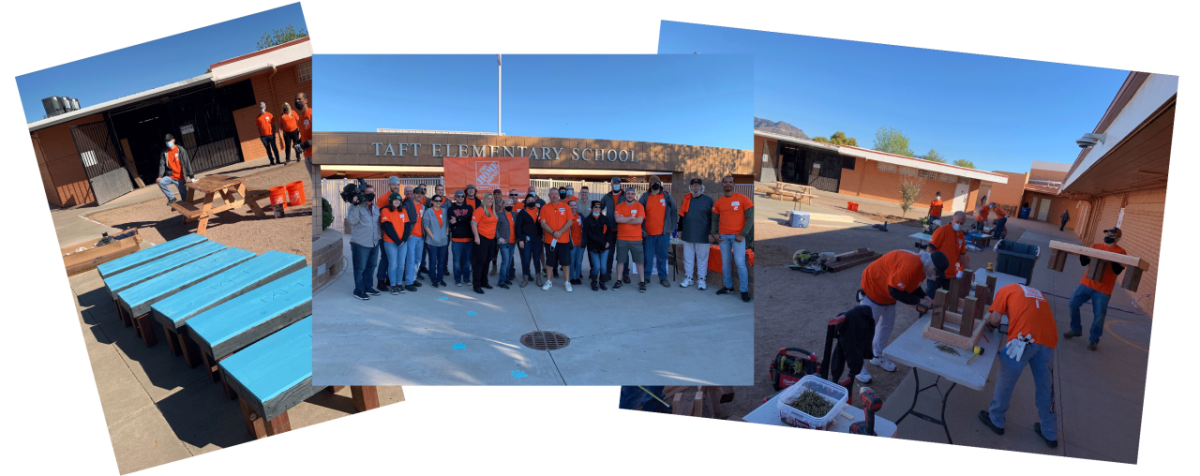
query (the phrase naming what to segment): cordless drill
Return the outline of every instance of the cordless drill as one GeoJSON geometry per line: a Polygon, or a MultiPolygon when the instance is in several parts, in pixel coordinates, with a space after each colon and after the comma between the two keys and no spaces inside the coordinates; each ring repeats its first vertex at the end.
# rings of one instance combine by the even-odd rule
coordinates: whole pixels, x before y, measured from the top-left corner
{"type": "Polygon", "coordinates": [[[849,433],[854,434],[877,436],[875,429],[875,414],[882,406],[882,400],[874,391],[867,387],[863,387],[860,392],[860,397],[864,405],[865,421],[856,422],[851,425],[849,433]]]}

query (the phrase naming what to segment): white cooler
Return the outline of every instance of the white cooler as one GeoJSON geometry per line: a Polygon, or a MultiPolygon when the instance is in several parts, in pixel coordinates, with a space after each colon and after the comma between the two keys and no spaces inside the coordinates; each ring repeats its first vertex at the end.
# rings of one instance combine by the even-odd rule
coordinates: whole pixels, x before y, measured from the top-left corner
{"type": "Polygon", "coordinates": [[[809,226],[810,216],[810,212],[791,210],[793,211],[789,211],[789,226],[793,227],[806,228],[809,226]]]}

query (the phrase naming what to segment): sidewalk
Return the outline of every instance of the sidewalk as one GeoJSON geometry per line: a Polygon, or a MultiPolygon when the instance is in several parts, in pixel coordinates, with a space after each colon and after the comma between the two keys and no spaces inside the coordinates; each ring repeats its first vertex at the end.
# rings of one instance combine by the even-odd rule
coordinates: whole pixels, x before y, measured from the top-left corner
{"type": "MultiPolygon", "coordinates": [[[[1060,337],[1069,327],[1069,300],[1085,270],[1075,258],[1069,259],[1063,272],[1054,272],[1046,268],[1051,240],[1079,243],[1071,232],[1061,232],[1053,225],[1041,222],[1015,219],[1009,222],[1010,235],[1021,229],[1020,242],[1040,246],[1041,255],[1035,267],[1031,285],[1044,293],[1053,306],[1060,335],[1054,356],[1054,405],[1059,425],[1058,448],[1048,449],[1031,428],[1037,420],[1032,373],[1024,371],[1014,391],[1004,436],[997,436],[978,421],[977,412],[986,409],[993,395],[997,368],[995,364],[987,386],[980,392],[957,386],[946,404],[946,417],[954,444],[1136,464],[1137,460],[1151,325],[1151,319],[1134,306],[1128,294],[1118,286],[1109,307],[1104,333],[1097,351],[1086,350],[1088,328],[1092,320],[1090,303],[1081,308],[1084,337],[1068,340],[1060,337]]],[[[910,416],[903,421],[898,432],[898,438],[945,443],[945,434],[940,426],[910,416]]],[[[880,416],[895,421],[910,406],[914,382],[910,371],[880,412],[880,416]]],[[[932,391],[921,394],[916,410],[936,417],[939,400],[932,391]]],[[[922,371],[923,385],[933,381],[932,375],[922,371]]],[[[944,381],[938,388],[944,392],[950,387],[944,381]]]]}

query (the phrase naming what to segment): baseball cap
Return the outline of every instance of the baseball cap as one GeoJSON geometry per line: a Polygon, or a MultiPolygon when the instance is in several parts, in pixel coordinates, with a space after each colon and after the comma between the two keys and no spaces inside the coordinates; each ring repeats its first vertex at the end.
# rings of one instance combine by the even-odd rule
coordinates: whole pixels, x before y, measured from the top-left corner
{"type": "Polygon", "coordinates": [[[493,194],[503,194],[502,190],[498,188],[493,190],[493,194]]]}
{"type": "Polygon", "coordinates": [[[939,276],[944,276],[946,271],[949,266],[949,262],[948,259],[944,253],[940,251],[931,252],[931,259],[937,271],[939,276]]]}
{"type": "Polygon", "coordinates": [[[389,184],[400,184],[401,182],[400,178],[396,176],[391,176],[388,181],[389,184]]]}
{"type": "Polygon", "coordinates": [[[454,196],[456,197],[460,197],[465,196],[465,194],[463,190],[457,190],[454,192],[454,196]]]}
{"type": "Polygon", "coordinates": [[[695,178],[690,181],[690,184],[703,184],[703,180],[698,178],[695,178]]]}
{"type": "Polygon", "coordinates": [[[1122,232],[1120,228],[1118,227],[1112,227],[1114,228],[1107,229],[1103,231],[1106,235],[1112,233],[1113,237],[1118,239],[1122,237],[1122,232]]]}
{"type": "Polygon", "coordinates": [[[618,183],[622,181],[620,178],[621,177],[613,177],[609,182],[618,183]]]}
{"type": "Polygon", "coordinates": [[[472,184],[468,184],[466,187],[466,189],[475,189],[475,186],[472,184]]]}

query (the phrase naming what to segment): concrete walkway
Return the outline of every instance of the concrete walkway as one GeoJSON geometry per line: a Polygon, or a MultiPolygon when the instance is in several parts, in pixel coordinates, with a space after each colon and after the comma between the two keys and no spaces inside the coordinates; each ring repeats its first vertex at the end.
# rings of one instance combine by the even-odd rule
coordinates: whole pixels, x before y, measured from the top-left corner
{"type": "MultiPolygon", "coordinates": [[[[1084,272],[1076,257],[1069,259],[1063,273],[1046,269],[1050,240],[1079,243],[1071,232],[1059,232],[1057,226],[1042,222],[1014,219],[1009,222],[1010,236],[1021,232],[1018,242],[1040,246],[1042,254],[1035,267],[1031,286],[1043,291],[1053,306],[1060,335],[1054,356],[1054,404],[1059,426],[1059,446],[1055,449],[1047,448],[1031,428],[1037,420],[1032,373],[1026,369],[1014,390],[1005,435],[996,436],[977,419],[978,411],[986,409],[993,395],[998,368],[995,363],[987,386],[980,392],[958,386],[947,401],[946,417],[954,444],[1137,464],[1151,324],[1151,319],[1134,306],[1128,294],[1118,286],[1110,303],[1104,333],[1097,351],[1086,351],[1087,331],[1092,321],[1090,303],[1081,308],[1084,337],[1066,340],[1060,334],[1069,329],[1070,317],[1068,303],[1084,272]]],[[[941,427],[911,416],[899,426],[898,438],[945,443],[946,439],[941,427]]],[[[911,404],[914,381],[910,373],[885,404],[880,415],[893,421],[901,416],[911,404]]],[[[921,394],[915,410],[936,416],[940,400],[932,390],[921,394]]],[[[933,382],[934,375],[922,372],[922,386],[933,382]]],[[[950,386],[944,382],[939,387],[944,393],[950,386]]]]}
{"type": "MultiPolygon", "coordinates": [[[[314,297],[314,383],[321,385],[362,384],[387,385],[619,385],[637,381],[649,385],[744,385],[752,383],[753,306],[736,297],[714,295],[719,286],[711,282],[707,292],[680,288],[676,282],[664,289],[655,278],[644,295],[628,284],[619,291],[592,291],[586,283],[567,294],[560,279],[554,280],[554,287],[545,292],[532,283],[527,288],[493,289],[480,296],[468,286],[454,287],[452,276],[445,279],[452,286],[434,290],[426,280],[420,290],[400,295],[384,294],[365,302],[352,298],[353,272],[344,274],[314,297]],[[572,339],[568,347],[553,351],[537,351],[519,344],[520,335],[538,330],[562,332],[572,339]]],[[[346,239],[344,253],[349,260],[349,243],[346,239]]]]}

